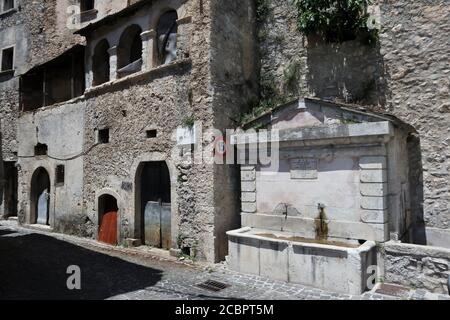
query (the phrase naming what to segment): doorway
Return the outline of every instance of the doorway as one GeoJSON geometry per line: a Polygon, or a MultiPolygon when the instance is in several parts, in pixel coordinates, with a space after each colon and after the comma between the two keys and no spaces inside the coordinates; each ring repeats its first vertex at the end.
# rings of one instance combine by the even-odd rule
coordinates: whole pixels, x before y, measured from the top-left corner
{"type": "Polygon", "coordinates": [[[98,241],[113,245],[117,245],[118,242],[117,231],[118,211],[117,200],[115,197],[106,194],[100,197],[98,203],[99,226],[98,235],[98,241]]]}
{"type": "Polygon", "coordinates": [[[49,225],[49,219],[50,197],[50,179],[48,173],[45,169],[41,167],[36,170],[33,175],[31,185],[31,223],[36,224],[45,225],[49,225]]]}
{"type": "Polygon", "coordinates": [[[4,178],[5,180],[3,197],[4,209],[4,218],[14,217],[18,216],[17,215],[18,189],[18,172],[16,166],[16,162],[4,162],[4,178]]]}
{"type": "Polygon", "coordinates": [[[141,164],[137,174],[136,185],[137,189],[136,195],[137,215],[136,219],[139,227],[139,235],[143,244],[168,250],[171,248],[171,191],[170,174],[166,162],[161,161],[159,162],[148,162],[141,164]]]}

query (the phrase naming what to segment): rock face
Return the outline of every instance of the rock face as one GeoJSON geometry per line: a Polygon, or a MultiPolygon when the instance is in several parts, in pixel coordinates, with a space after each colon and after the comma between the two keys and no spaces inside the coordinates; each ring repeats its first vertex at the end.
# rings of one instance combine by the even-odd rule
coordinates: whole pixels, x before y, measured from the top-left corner
{"type": "Polygon", "coordinates": [[[359,39],[338,44],[328,44],[313,37],[304,37],[298,30],[296,24],[296,9],[288,0],[261,1],[268,5],[267,13],[260,18],[258,32],[261,60],[261,76],[262,90],[274,91],[280,100],[290,96],[315,96],[326,99],[341,100],[363,104],[369,109],[392,113],[418,130],[418,136],[408,137],[408,149],[411,181],[418,181],[411,189],[412,213],[416,227],[409,240],[425,244],[428,238],[436,238],[433,228],[446,229],[449,237],[450,219],[449,205],[450,197],[449,179],[450,161],[449,127],[450,119],[448,104],[450,100],[449,64],[450,46],[448,40],[450,21],[449,2],[440,0],[430,1],[376,1],[374,12],[379,12],[381,27],[378,45],[368,46],[361,43],[359,39]],[[428,235],[423,228],[423,222],[428,229],[428,235]]]}
{"type": "Polygon", "coordinates": [[[432,292],[441,293],[448,293],[448,284],[450,265],[450,250],[445,250],[441,248],[437,248],[393,243],[384,244],[385,274],[385,281],[388,282],[406,285],[416,288],[421,288],[432,292]]]}

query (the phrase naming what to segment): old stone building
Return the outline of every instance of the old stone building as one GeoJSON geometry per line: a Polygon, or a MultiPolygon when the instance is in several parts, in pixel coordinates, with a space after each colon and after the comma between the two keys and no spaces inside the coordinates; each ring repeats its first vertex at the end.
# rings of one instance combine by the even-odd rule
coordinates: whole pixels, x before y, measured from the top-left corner
{"type": "MultiPolygon", "coordinates": [[[[274,230],[273,215],[297,212],[291,220],[295,237],[314,238],[315,220],[327,220],[330,241],[361,241],[385,243],[384,248],[373,244],[366,262],[384,265],[384,277],[400,283],[410,281],[401,275],[398,265],[420,260],[425,269],[440,269],[421,278],[423,286],[441,292],[444,275],[448,274],[450,256],[430,250],[425,262],[415,246],[410,250],[390,241],[450,248],[449,176],[450,164],[450,85],[448,57],[450,53],[450,4],[448,0],[416,1],[375,0],[370,9],[380,28],[377,44],[368,45],[359,39],[337,43],[328,43],[298,31],[297,8],[288,0],[235,1],[197,0],[85,1],[81,0],[2,0],[0,4],[0,122],[3,169],[0,217],[17,216],[21,224],[123,245],[151,245],[212,262],[222,261],[229,253],[231,265],[243,271],[236,259],[237,233],[230,233],[230,253],[227,232],[242,227],[274,230]],[[296,138],[283,144],[281,152],[303,154],[302,133],[318,130],[315,146],[342,148],[343,161],[324,166],[328,156],[321,150],[308,150],[311,160],[296,162],[306,173],[298,168],[286,176],[290,161],[287,157],[277,183],[260,177],[260,168],[196,161],[196,153],[213,156],[215,136],[207,133],[211,129],[278,127],[294,130],[296,138]],[[337,194],[342,179],[355,179],[342,201],[324,194],[324,204],[310,193],[320,193],[335,178],[337,194]],[[293,189],[281,193],[270,186],[284,187],[286,179],[320,178],[321,169],[335,173],[311,189],[292,181],[293,189]],[[330,217],[316,218],[316,204],[333,207],[330,217]],[[295,107],[285,119],[273,110],[289,110],[307,100],[312,109],[295,107]],[[247,190],[248,175],[254,175],[255,189],[247,190]],[[305,199],[296,199],[293,190],[305,193],[305,199]],[[381,180],[372,181],[374,168],[381,180]],[[354,138],[352,129],[363,134],[354,138]],[[347,150],[349,144],[361,150],[347,150]],[[374,188],[363,183],[377,183],[374,188]]],[[[343,291],[356,289],[343,285],[343,291]]]]}
{"type": "Polygon", "coordinates": [[[158,247],[182,249],[185,253],[211,261],[221,261],[227,253],[226,231],[239,226],[238,180],[236,168],[205,163],[181,165],[172,158],[173,149],[186,153],[188,148],[178,147],[172,133],[192,121],[200,123],[204,129],[234,127],[231,115],[237,113],[248,97],[255,96],[256,80],[253,64],[254,50],[252,29],[253,15],[252,6],[247,5],[243,11],[237,3],[231,3],[225,8],[220,4],[212,2],[174,0],[170,1],[95,1],[95,8],[80,6],[80,2],[52,1],[39,4],[31,1],[16,1],[15,7],[2,13],[2,47],[9,46],[15,49],[13,66],[2,73],[2,115],[5,167],[15,178],[6,179],[6,186],[11,181],[18,181],[18,186],[5,191],[2,212],[4,217],[18,214],[20,223],[28,225],[41,224],[54,231],[96,238],[103,213],[118,211],[118,217],[112,218],[117,227],[117,235],[111,242],[123,244],[144,242],[158,247]],[[149,200],[156,203],[154,210],[161,210],[161,235],[155,235],[145,215],[149,200]],[[177,46],[166,52],[162,40],[177,46]],[[250,30],[246,39],[235,31],[243,29],[250,30]],[[229,35],[220,31],[226,21],[230,29],[229,35]],[[165,186],[156,192],[151,191],[152,184],[165,186]],[[18,197],[10,209],[8,197],[18,197]],[[211,63],[226,57],[228,63],[211,63]]]}

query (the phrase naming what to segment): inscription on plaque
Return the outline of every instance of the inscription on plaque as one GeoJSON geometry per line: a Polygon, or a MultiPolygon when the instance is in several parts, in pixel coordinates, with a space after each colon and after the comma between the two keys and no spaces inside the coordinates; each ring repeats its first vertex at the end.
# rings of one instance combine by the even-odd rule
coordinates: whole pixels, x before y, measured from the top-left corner
{"type": "Polygon", "coordinates": [[[315,158],[301,158],[297,159],[293,159],[290,161],[291,179],[303,179],[305,180],[318,179],[318,170],[317,172],[318,164],[318,160],[315,158]]]}

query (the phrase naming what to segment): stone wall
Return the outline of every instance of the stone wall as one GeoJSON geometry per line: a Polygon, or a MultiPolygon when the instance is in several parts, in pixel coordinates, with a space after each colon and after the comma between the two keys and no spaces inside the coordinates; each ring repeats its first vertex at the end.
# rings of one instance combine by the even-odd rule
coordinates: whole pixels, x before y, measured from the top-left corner
{"type": "Polygon", "coordinates": [[[450,31],[450,13],[448,9],[450,0],[422,1],[381,1],[381,7],[383,32],[381,36],[381,50],[386,68],[385,77],[388,89],[387,102],[384,108],[400,117],[401,119],[415,127],[419,134],[422,153],[423,175],[423,181],[418,182],[423,185],[424,208],[423,217],[427,226],[445,229],[450,229],[450,214],[449,210],[450,196],[449,180],[450,160],[450,146],[449,142],[450,130],[450,86],[448,57],[450,53],[450,44],[447,36],[450,31]]]}
{"type": "MultiPolygon", "coordinates": [[[[249,103],[257,97],[257,85],[258,81],[257,64],[257,49],[255,43],[255,17],[253,1],[248,0],[240,1],[211,1],[213,20],[211,38],[211,62],[212,84],[214,88],[213,102],[214,118],[214,128],[219,130],[226,136],[226,129],[235,129],[239,124],[239,116],[248,109],[249,103]]],[[[230,164],[216,164],[214,168],[214,192],[215,222],[216,227],[215,238],[217,248],[216,259],[221,260],[227,255],[228,251],[226,232],[240,227],[239,178],[239,172],[237,166],[230,164]]]]}
{"type": "Polygon", "coordinates": [[[444,294],[448,293],[447,282],[450,272],[450,250],[437,247],[432,247],[388,242],[382,248],[384,259],[385,268],[384,281],[390,283],[394,283],[444,294]]]}
{"type": "MultiPolygon", "coordinates": [[[[275,92],[277,104],[292,96],[310,95],[333,100],[343,100],[365,105],[372,110],[392,113],[416,129],[420,140],[409,145],[411,175],[418,186],[410,192],[415,225],[420,225],[423,220],[428,228],[449,229],[450,217],[449,209],[450,189],[448,184],[450,159],[449,130],[450,89],[448,74],[449,70],[448,59],[450,48],[447,35],[450,28],[449,0],[415,1],[401,1],[379,0],[376,4],[380,12],[381,30],[379,43],[374,46],[363,45],[359,39],[338,44],[327,44],[314,37],[305,37],[298,31],[296,23],[296,9],[289,1],[277,0],[260,1],[268,5],[268,13],[262,17],[258,31],[261,59],[261,84],[263,93],[275,92]],[[421,148],[421,158],[417,154],[416,148],[421,148]]],[[[416,236],[418,242],[427,241],[416,236]]],[[[423,230],[421,238],[427,238],[423,230]]]]}
{"type": "Polygon", "coordinates": [[[297,24],[297,9],[290,1],[278,0],[260,1],[268,5],[267,14],[261,16],[258,31],[258,37],[260,45],[261,63],[261,82],[266,91],[275,91],[276,99],[279,102],[293,97],[310,95],[332,100],[336,99],[351,102],[379,103],[384,98],[378,94],[382,92],[382,83],[380,78],[382,74],[382,60],[377,46],[362,45],[362,39],[336,44],[329,44],[313,36],[307,37],[298,31],[297,24]]]}
{"type": "Polygon", "coordinates": [[[119,198],[120,229],[120,239],[131,238],[139,238],[139,227],[136,223],[136,211],[135,200],[137,185],[137,171],[139,164],[149,161],[166,161],[170,171],[172,191],[172,248],[190,248],[191,254],[195,258],[216,261],[215,222],[214,218],[215,212],[213,186],[213,165],[205,163],[182,163],[177,161],[179,153],[184,151],[178,146],[174,137],[177,128],[184,126],[187,120],[192,117],[206,129],[213,126],[213,115],[208,54],[204,50],[209,46],[210,20],[210,8],[207,2],[190,1],[185,4],[184,15],[192,18],[188,40],[190,49],[187,59],[180,59],[172,64],[158,67],[93,89],[87,93],[85,140],[85,147],[91,151],[85,156],[84,173],[84,204],[87,216],[98,222],[96,200],[101,193],[111,191],[119,198]],[[96,131],[103,128],[110,128],[110,143],[96,146],[96,131]],[[157,138],[149,139],[146,135],[146,130],[150,127],[157,130],[157,138]]]}

